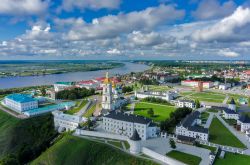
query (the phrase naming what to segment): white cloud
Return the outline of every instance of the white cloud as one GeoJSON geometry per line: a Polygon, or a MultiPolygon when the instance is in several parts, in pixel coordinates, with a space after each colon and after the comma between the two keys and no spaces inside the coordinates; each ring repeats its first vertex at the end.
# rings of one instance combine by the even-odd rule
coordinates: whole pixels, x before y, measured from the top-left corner
{"type": "Polygon", "coordinates": [[[143,33],[140,31],[133,31],[132,33],[128,35],[128,38],[130,42],[136,45],[141,46],[152,46],[157,45],[163,42],[163,38],[161,37],[159,33],[153,32],[147,33],[143,33]]]}
{"type": "Polygon", "coordinates": [[[199,4],[197,10],[191,13],[197,19],[214,19],[223,17],[227,16],[233,12],[236,8],[236,4],[231,0],[225,2],[221,4],[220,1],[216,0],[202,0],[199,4]]]}
{"type": "Polygon", "coordinates": [[[244,40],[249,37],[250,31],[249,32],[250,14],[250,9],[246,8],[238,7],[234,13],[211,26],[207,28],[201,30],[197,30],[192,36],[194,40],[199,41],[203,41],[207,42],[212,41],[224,41],[229,42],[237,40],[244,40]]]}
{"type": "Polygon", "coordinates": [[[240,54],[236,52],[232,51],[229,49],[221,49],[223,50],[219,50],[218,55],[226,57],[236,57],[240,56],[240,54]]]}
{"type": "Polygon", "coordinates": [[[1,14],[5,15],[18,16],[35,15],[39,15],[46,12],[47,9],[49,5],[49,1],[47,0],[46,1],[40,0],[1,0],[0,3],[0,16],[1,14]]]}
{"type": "Polygon", "coordinates": [[[63,0],[62,5],[60,8],[66,11],[71,11],[76,8],[79,9],[83,10],[87,8],[96,10],[104,8],[109,9],[115,9],[119,8],[121,1],[122,0],[63,0]]]}
{"type": "Polygon", "coordinates": [[[181,18],[184,16],[184,11],[180,10],[177,10],[172,6],[161,5],[157,7],[150,7],[144,10],[140,11],[136,11],[125,14],[121,13],[117,15],[110,15],[99,18],[94,19],[91,23],[86,23],[82,20],[75,24],[73,26],[69,32],[65,37],[66,39],[73,40],[96,39],[112,38],[122,34],[123,33],[129,33],[136,30],[149,30],[160,24],[165,24],[181,18]]]}
{"type": "Polygon", "coordinates": [[[111,49],[107,51],[108,54],[113,55],[117,54],[121,54],[121,51],[116,48],[112,49],[111,49]]]}
{"type": "Polygon", "coordinates": [[[36,24],[34,25],[33,25],[31,30],[26,30],[26,33],[22,35],[19,39],[24,40],[22,39],[29,40],[50,40],[54,34],[50,33],[51,28],[49,24],[36,24]]]}
{"type": "Polygon", "coordinates": [[[238,43],[238,45],[243,46],[250,47],[250,41],[246,41],[238,43]]]}

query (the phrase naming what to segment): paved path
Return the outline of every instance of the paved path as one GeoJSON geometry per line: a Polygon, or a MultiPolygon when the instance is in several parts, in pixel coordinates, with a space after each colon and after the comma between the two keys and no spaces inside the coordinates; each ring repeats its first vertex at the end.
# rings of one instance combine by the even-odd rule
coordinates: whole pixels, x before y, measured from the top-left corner
{"type": "MultiPolygon", "coordinates": [[[[85,106],[81,108],[81,110],[76,113],[75,114],[75,115],[80,116],[81,116],[90,108],[92,104],[92,100],[88,100],[88,101],[85,106]]],[[[82,100],[82,102],[79,104],[81,105],[83,101],[86,101],[84,100],[82,100]]]]}
{"type": "Polygon", "coordinates": [[[229,96],[227,94],[226,97],[223,102],[223,104],[227,104],[227,102],[229,98],[229,96]]]}
{"type": "MultiPolygon", "coordinates": [[[[178,151],[194,155],[202,158],[200,165],[209,165],[210,160],[209,158],[210,150],[189,145],[178,143],[176,143],[177,148],[175,149],[178,151]]],[[[142,141],[142,146],[150,149],[162,155],[164,155],[169,152],[173,150],[172,149],[169,144],[169,138],[155,138],[153,139],[149,139],[146,141],[142,141]]]]}
{"type": "Polygon", "coordinates": [[[135,103],[136,102],[132,102],[131,104],[130,111],[134,112],[132,114],[134,113],[135,103]]]}
{"type": "Polygon", "coordinates": [[[228,125],[219,115],[220,114],[215,114],[216,116],[228,130],[235,136],[246,146],[248,147],[246,148],[250,148],[250,144],[247,140],[245,136],[245,134],[235,130],[232,126],[228,125]]]}
{"type": "Polygon", "coordinates": [[[214,113],[209,113],[209,116],[207,120],[205,125],[204,126],[205,128],[209,128],[213,119],[214,115],[214,113]]]}

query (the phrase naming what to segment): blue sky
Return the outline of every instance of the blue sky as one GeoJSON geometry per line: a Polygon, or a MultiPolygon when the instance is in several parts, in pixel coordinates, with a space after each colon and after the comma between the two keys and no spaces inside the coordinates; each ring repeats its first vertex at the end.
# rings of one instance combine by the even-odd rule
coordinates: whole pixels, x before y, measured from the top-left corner
{"type": "Polygon", "coordinates": [[[0,60],[13,59],[96,59],[169,59],[213,60],[215,59],[222,60],[249,60],[250,46],[250,0],[181,0],[69,0],[0,0],[0,60]]]}

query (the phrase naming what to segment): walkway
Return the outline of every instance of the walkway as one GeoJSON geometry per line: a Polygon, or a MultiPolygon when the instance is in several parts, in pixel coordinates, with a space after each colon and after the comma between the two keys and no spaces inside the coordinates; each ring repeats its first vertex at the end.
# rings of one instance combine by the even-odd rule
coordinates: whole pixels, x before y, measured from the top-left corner
{"type": "MultiPolygon", "coordinates": [[[[142,146],[150,149],[162,155],[164,155],[169,152],[173,150],[170,146],[169,143],[169,138],[152,138],[154,139],[149,139],[145,141],[142,141],[142,146]]],[[[211,151],[206,149],[193,146],[179,143],[176,143],[177,148],[175,150],[189,154],[191,154],[202,158],[200,165],[208,165],[210,161],[209,156],[210,152],[211,151]]]]}
{"type": "Polygon", "coordinates": [[[204,128],[209,128],[213,119],[214,115],[214,113],[209,113],[209,116],[207,120],[205,126],[204,124],[204,128]]]}
{"type": "Polygon", "coordinates": [[[246,148],[250,148],[250,144],[247,140],[245,136],[246,135],[242,133],[237,131],[231,126],[228,125],[219,115],[220,114],[215,114],[216,116],[227,129],[235,136],[246,146],[248,147],[246,148]]]}
{"type": "MultiPolygon", "coordinates": [[[[80,110],[76,113],[75,114],[75,115],[80,116],[82,116],[91,106],[93,101],[92,100],[88,100],[88,101],[85,106],[80,109],[82,110],[80,110]]],[[[84,100],[81,100],[83,101],[80,103],[81,105],[84,100]]]]}
{"type": "Polygon", "coordinates": [[[223,102],[223,104],[227,104],[227,102],[229,98],[229,96],[227,94],[226,97],[223,102]]]}

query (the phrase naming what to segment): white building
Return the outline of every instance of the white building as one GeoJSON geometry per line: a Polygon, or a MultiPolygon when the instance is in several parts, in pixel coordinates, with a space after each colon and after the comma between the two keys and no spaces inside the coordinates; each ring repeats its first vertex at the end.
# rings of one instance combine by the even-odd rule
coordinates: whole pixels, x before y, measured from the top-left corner
{"type": "Polygon", "coordinates": [[[123,96],[120,90],[120,88],[116,87],[116,84],[114,82],[112,83],[108,76],[108,73],[106,73],[106,78],[103,83],[102,86],[103,90],[102,99],[102,109],[105,111],[111,111],[116,109],[120,107],[125,103],[128,101],[123,97],[123,96]]]}
{"type": "Polygon", "coordinates": [[[175,100],[171,102],[174,103],[176,107],[180,107],[181,108],[185,107],[192,108],[192,109],[195,108],[195,102],[191,100],[175,100]]]}
{"type": "Polygon", "coordinates": [[[228,90],[226,89],[231,88],[231,84],[229,83],[225,83],[227,84],[220,84],[219,87],[220,90],[228,90]]]}
{"type": "Polygon", "coordinates": [[[241,127],[240,128],[241,132],[245,132],[250,129],[250,118],[248,116],[244,115],[242,115],[242,117],[241,115],[237,121],[237,125],[241,127]]]}
{"type": "Polygon", "coordinates": [[[157,137],[157,133],[159,128],[151,121],[153,120],[144,117],[115,111],[111,111],[111,112],[103,116],[103,128],[105,131],[130,137],[132,136],[135,129],[136,129],[139,135],[142,140],[145,140],[149,138],[157,137]]]}
{"type": "Polygon", "coordinates": [[[192,142],[196,139],[202,140],[204,141],[208,141],[209,133],[207,128],[204,128],[200,126],[201,122],[200,117],[200,113],[199,111],[195,111],[184,118],[176,127],[175,134],[177,135],[177,139],[178,139],[181,141],[185,140],[184,141],[188,140],[188,141],[192,142]]]}
{"type": "Polygon", "coordinates": [[[239,115],[236,111],[236,104],[233,98],[232,98],[229,104],[228,103],[228,108],[224,107],[217,108],[221,110],[222,110],[222,114],[225,119],[232,119],[237,120],[239,119],[239,115]]]}
{"type": "Polygon", "coordinates": [[[168,101],[173,100],[178,97],[178,96],[177,92],[159,92],[153,91],[139,92],[135,91],[135,97],[139,98],[140,99],[151,97],[158,98],[168,101]]]}
{"type": "Polygon", "coordinates": [[[74,83],[72,82],[57,82],[54,84],[54,88],[55,92],[63,91],[64,90],[70,88],[74,86],[74,83]]]}
{"type": "Polygon", "coordinates": [[[75,115],[64,114],[62,111],[56,111],[52,112],[52,113],[54,117],[54,125],[56,130],[58,130],[58,132],[69,131],[75,130],[79,125],[79,124],[84,122],[88,120],[87,119],[83,117],[75,115]]]}
{"type": "Polygon", "coordinates": [[[3,102],[4,105],[13,110],[19,113],[21,113],[25,111],[38,108],[38,100],[34,99],[31,95],[25,94],[12,94],[7,96],[6,96],[3,102]]]}
{"type": "MultiPolygon", "coordinates": [[[[199,81],[195,80],[183,80],[182,82],[181,80],[181,85],[185,86],[194,87],[198,87],[198,85],[199,81]]],[[[202,82],[203,86],[203,88],[207,88],[208,89],[214,87],[214,83],[210,81],[205,81],[207,82],[202,82]]]]}

